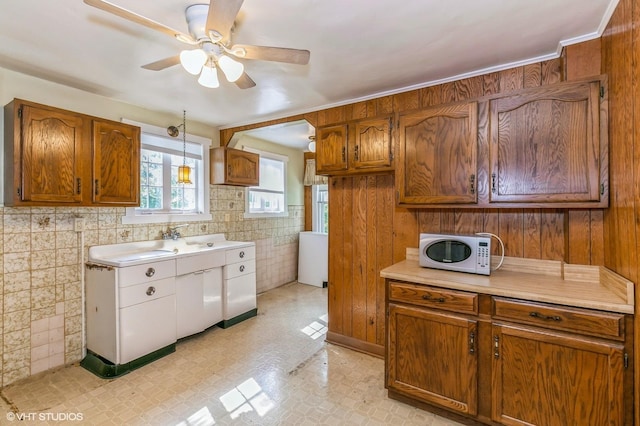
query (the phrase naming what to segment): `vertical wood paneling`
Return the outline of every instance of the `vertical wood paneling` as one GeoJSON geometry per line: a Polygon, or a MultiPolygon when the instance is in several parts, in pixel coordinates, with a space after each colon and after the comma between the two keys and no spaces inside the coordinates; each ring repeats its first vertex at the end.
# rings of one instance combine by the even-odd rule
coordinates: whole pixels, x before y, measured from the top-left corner
{"type": "Polygon", "coordinates": [[[420,104],[420,100],[419,91],[415,90],[406,92],[399,94],[393,95],[393,103],[394,111],[399,112],[415,109],[419,108],[420,104]]]}
{"type": "MultiPolygon", "coordinates": [[[[556,59],[554,59],[541,62],[541,84],[552,84],[560,82],[565,80],[563,70],[561,57],[556,59]]],[[[598,72],[593,75],[600,74],[598,72]]]]}
{"type": "Polygon", "coordinates": [[[590,223],[591,239],[590,244],[591,248],[590,253],[592,265],[604,265],[604,215],[602,210],[590,210],[590,223]]]}
{"type": "Polygon", "coordinates": [[[368,108],[367,102],[363,101],[345,106],[345,118],[348,120],[353,120],[365,118],[367,117],[367,106],[368,108]]]}
{"type": "Polygon", "coordinates": [[[565,259],[564,218],[564,211],[559,209],[552,210],[543,210],[540,215],[541,229],[540,242],[541,240],[541,259],[552,260],[561,260],[565,259]]]}
{"type": "Polygon", "coordinates": [[[376,328],[376,343],[385,346],[385,320],[386,316],[385,305],[385,280],[380,276],[378,271],[394,263],[393,254],[393,244],[389,243],[393,241],[393,217],[394,201],[393,194],[394,190],[393,185],[393,177],[390,175],[381,175],[377,177],[375,218],[376,240],[377,280],[376,307],[377,311],[376,328]]]}
{"type": "Polygon", "coordinates": [[[483,78],[480,76],[459,80],[454,82],[455,100],[460,101],[479,97],[483,95],[483,78]]]}
{"type": "Polygon", "coordinates": [[[372,343],[376,343],[377,333],[377,326],[376,322],[377,316],[377,288],[379,281],[379,274],[377,254],[377,234],[379,231],[377,228],[378,223],[376,219],[378,207],[377,198],[377,180],[375,176],[370,176],[366,178],[366,220],[367,224],[366,241],[366,340],[372,343]]]}
{"type": "Polygon", "coordinates": [[[454,233],[459,234],[466,234],[470,235],[483,231],[484,221],[484,213],[483,209],[458,209],[454,211],[454,233]]]}
{"type": "Polygon", "coordinates": [[[376,109],[376,115],[380,115],[393,113],[393,96],[386,96],[384,97],[375,99],[376,109]]]}
{"type": "Polygon", "coordinates": [[[500,93],[500,72],[495,72],[493,73],[483,75],[483,89],[484,95],[488,95],[500,93]]]}
{"type": "Polygon", "coordinates": [[[523,257],[524,253],[524,228],[523,219],[524,215],[522,209],[505,209],[500,210],[498,224],[498,231],[497,233],[503,241],[505,246],[505,255],[515,257],[523,257]]]}
{"type": "Polygon", "coordinates": [[[420,107],[426,107],[433,106],[442,103],[442,85],[433,86],[421,89],[420,92],[420,107]]]}
{"type": "Polygon", "coordinates": [[[456,86],[455,82],[448,82],[450,83],[445,83],[441,85],[442,90],[441,95],[441,102],[446,103],[455,102],[457,98],[456,93],[456,86]]]}
{"type": "Polygon", "coordinates": [[[500,76],[500,92],[507,92],[523,88],[524,72],[522,67],[517,67],[512,69],[504,70],[499,72],[500,76]]]}
{"type": "Polygon", "coordinates": [[[582,264],[590,264],[591,260],[590,252],[591,246],[591,220],[589,210],[570,210],[568,213],[568,256],[567,260],[569,263],[582,264]]]}
{"type": "Polygon", "coordinates": [[[337,178],[331,178],[328,186],[329,190],[329,197],[331,201],[328,206],[329,210],[330,225],[328,239],[330,250],[330,255],[328,259],[328,265],[329,269],[328,276],[329,281],[328,288],[328,312],[329,322],[328,327],[330,331],[339,334],[344,334],[343,322],[344,322],[343,312],[346,305],[345,300],[345,286],[341,284],[344,280],[345,257],[343,233],[344,225],[343,220],[331,220],[331,218],[342,218],[342,213],[344,194],[344,178],[337,178]]]}
{"type": "MultiPolygon", "coordinates": [[[[352,194],[353,204],[353,213],[350,218],[351,219],[352,239],[353,243],[352,252],[348,255],[353,265],[352,278],[352,301],[351,305],[352,315],[352,331],[350,335],[360,340],[366,340],[367,318],[367,286],[366,282],[367,226],[367,176],[357,176],[359,177],[349,178],[353,183],[353,190],[352,194]]],[[[344,284],[348,285],[348,281],[344,284]]]]}
{"type": "Polygon", "coordinates": [[[572,80],[597,75],[601,73],[601,57],[600,53],[602,49],[602,42],[600,38],[573,45],[565,46],[567,66],[567,80],[572,80]]]}
{"type": "MultiPolygon", "coordinates": [[[[335,237],[342,238],[343,242],[342,276],[340,281],[335,284],[342,286],[343,296],[343,305],[340,307],[343,311],[342,315],[343,319],[343,333],[349,336],[353,336],[353,315],[352,311],[353,301],[353,277],[355,265],[353,261],[354,247],[353,239],[354,239],[353,223],[354,211],[354,198],[353,194],[354,186],[353,178],[342,178],[343,183],[341,205],[338,206],[340,213],[337,217],[343,221],[342,233],[335,237]]],[[[332,221],[328,227],[331,233],[332,221]]]]}
{"type": "Polygon", "coordinates": [[[527,88],[540,86],[542,84],[541,69],[541,63],[536,63],[532,64],[524,65],[523,72],[523,87],[527,88]]]}
{"type": "Polygon", "coordinates": [[[419,212],[418,223],[419,221],[419,229],[420,233],[439,233],[443,232],[441,224],[441,209],[426,209],[419,212]]]}
{"type": "Polygon", "coordinates": [[[535,258],[533,259],[541,258],[542,250],[542,245],[541,236],[542,232],[541,225],[541,211],[536,209],[525,209],[523,218],[524,222],[523,245],[523,256],[529,258],[535,258]]]}

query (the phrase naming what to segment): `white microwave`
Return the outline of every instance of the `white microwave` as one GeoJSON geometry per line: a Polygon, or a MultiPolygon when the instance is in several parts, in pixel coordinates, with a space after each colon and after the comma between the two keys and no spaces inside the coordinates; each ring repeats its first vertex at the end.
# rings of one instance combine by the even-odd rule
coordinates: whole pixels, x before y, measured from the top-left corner
{"type": "Polygon", "coordinates": [[[425,233],[421,233],[419,247],[419,263],[421,267],[431,268],[470,273],[486,275],[490,275],[491,237],[467,235],[429,234],[425,233]]]}

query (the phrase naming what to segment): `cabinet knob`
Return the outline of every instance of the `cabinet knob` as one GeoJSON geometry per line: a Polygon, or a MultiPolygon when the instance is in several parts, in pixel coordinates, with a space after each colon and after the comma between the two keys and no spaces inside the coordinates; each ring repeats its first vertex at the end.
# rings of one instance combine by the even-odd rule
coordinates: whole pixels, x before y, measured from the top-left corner
{"type": "Polygon", "coordinates": [[[153,268],[148,268],[148,269],[145,274],[148,277],[152,277],[155,273],[155,269],[153,268]]]}
{"type": "Polygon", "coordinates": [[[242,258],[246,257],[245,256],[245,252],[243,251],[242,251],[239,253],[239,257],[242,258]]]}
{"type": "Polygon", "coordinates": [[[152,296],[156,291],[155,287],[151,286],[146,290],[146,293],[148,296],[152,296]]]}
{"type": "Polygon", "coordinates": [[[244,265],[240,265],[239,270],[241,271],[239,272],[244,272],[245,268],[245,267],[244,265]]]}

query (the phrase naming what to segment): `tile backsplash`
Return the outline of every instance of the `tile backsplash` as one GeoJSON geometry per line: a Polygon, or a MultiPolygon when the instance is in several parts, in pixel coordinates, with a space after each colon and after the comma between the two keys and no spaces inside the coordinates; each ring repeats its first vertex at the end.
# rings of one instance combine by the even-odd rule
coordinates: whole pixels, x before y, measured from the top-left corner
{"type": "MultiPolygon", "coordinates": [[[[82,356],[82,281],[81,267],[89,246],[160,239],[162,231],[167,229],[168,224],[122,225],[121,217],[125,215],[125,209],[96,207],[14,208],[0,208],[0,232],[2,236],[0,247],[0,298],[0,345],[2,356],[0,360],[0,387],[33,374],[80,360],[82,356]],[[74,217],[84,217],[84,233],[74,232],[74,217]]],[[[244,219],[244,203],[245,189],[236,187],[210,186],[211,221],[190,223],[188,227],[180,228],[183,236],[223,233],[228,240],[256,241],[257,290],[263,292],[296,279],[297,267],[298,233],[304,229],[304,206],[289,206],[289,217],[244,219]]]]}

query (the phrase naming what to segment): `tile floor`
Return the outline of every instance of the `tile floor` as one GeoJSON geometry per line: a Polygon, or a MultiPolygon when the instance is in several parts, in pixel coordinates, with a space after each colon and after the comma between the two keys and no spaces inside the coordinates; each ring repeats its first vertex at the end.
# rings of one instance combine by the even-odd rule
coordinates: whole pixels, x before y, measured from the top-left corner
{"type": "Polygon", "coordinates": [[[0,389],[0,424],[40,425],[45,424],[147,425],[200,426],[224,424],[245,425],[410,425],[453,426],[457,423],[387,398],[384,388],[383,360],[333,345],[325,343],[327,290],[292,282],[258,296],[258,316],[235,325],[225,330],[215,327],[178,343],[176,352],[119,378],[104,380],[75,365],[40,374],[0,389]]]}

